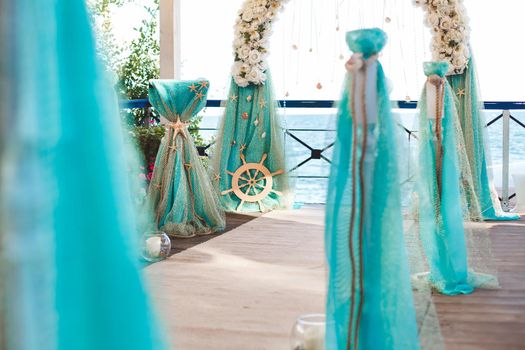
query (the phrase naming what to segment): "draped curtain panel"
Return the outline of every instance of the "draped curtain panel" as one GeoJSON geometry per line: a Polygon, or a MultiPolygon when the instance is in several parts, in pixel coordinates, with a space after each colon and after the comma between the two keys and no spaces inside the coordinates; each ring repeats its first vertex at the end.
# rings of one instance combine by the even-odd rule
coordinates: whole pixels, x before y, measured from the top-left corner
{"type": "Polygon", "coordinates": [[[109,86],[96,56],[94,39],[84,0],[3,0],[1,17],[9,20],[10,33],[6,44],[10,50],[2,50],[2,72],[7,72],[1,87],[9,89],[9,101],[2,89],[1,105],[9,105],[8,124],[1,137],[4,145],[1,155],[1,253],[3,273],[2,283],[5,305],[2,315],[6,329],[3,339],[7,349],[164,349],[164,343],[139,270],[136,243],[137,231],[127,170],[128,162],[114,89],[109,86]]]}

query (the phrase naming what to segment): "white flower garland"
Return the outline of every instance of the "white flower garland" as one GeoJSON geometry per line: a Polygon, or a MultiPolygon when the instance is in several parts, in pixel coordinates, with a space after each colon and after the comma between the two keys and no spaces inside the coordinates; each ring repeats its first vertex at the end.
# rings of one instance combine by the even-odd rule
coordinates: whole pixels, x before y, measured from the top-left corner
{"type": "Polygon", "coordinates": [[[258,85],[264,84],[267,78],[266,73],[267,66],[266,59],[268,52],[269,39],[272,33],[271,24],[276,17],[278,12],[288,0],[246,0],[239,14],[235,27],[235,40],[233,46],[235,57],[235,62],[232,69],[232,75],[236,83],[241,87],[245,87],[252,83],[258,85]]]}
{"type": "Polygon", "coordinates": [[[433,37],[431,47],[433,59],[437,61],[445,61],[449,62],[451,66],[448,74],[459,74],[463,73],[467,66],[471,55],[469,47],[470,33],[470,29],[468,23],[469,20],[462,0],[414,0],[415,5],[423,8],[427,13],[425,21],[427,25],[432,29],[433,37]]]}

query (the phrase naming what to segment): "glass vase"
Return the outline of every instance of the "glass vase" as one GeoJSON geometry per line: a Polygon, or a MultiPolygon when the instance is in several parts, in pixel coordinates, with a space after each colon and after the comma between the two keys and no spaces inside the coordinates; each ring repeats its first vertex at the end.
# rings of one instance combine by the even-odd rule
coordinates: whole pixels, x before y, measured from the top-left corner
{"type": "Polygon", "coordinates": [[[144,259],[149,262],[157,262],[167,258],[170,254],[171,250],[171,242],[169,238],[166,233],[159,231],[153,231],[151,232],[146,232],[143,237],[142,244],[142,255],[144,259]]]}
{"type": "Polygon", "coordinates": [[[310,314],[301,316],[297,319],[293,328],[291,338],[291,350],[324,350],[326,320],[324,314],[310,314]]]}

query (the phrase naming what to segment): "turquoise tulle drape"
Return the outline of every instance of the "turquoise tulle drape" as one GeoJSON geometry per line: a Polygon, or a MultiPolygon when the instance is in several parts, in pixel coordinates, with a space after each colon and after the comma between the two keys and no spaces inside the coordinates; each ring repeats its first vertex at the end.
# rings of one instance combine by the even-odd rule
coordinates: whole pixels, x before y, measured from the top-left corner
{"type": "Polygon", "coordinates": [[[166,80],[154,80],[150,82],[149,97],[152,106],[169,122],[166,126],[166,134],[161,143],[155,164],[153,175],[148,194],[148,202],[151,207],[157,227],[171,236],[188,237],[222,231],[225,227],[225,219],[219,200],[209,177],[200,159],[192,137],[187,128],[191,120],[205,107],[209,84],[206,80],[185,81],[181,82],[166,80]]]}
{"type": "MultiPolygon", "coordinates": [[[[272,89],[272,81],[268,70],[268,77],[264,85],[257,85],[251,84],[246,87],[239,87],[233,79],[226,104],[226,110],[220,125],[216,143],[212,157],[212,169],[216,187],[220,194],[223,207],[228,211],[263,212],[289,206],[291,196],[287,176],[285,172],[284,128],[277,111],[272,89]],[[268,191],[264,189],[267,183],[262,172],[252,171],[251,175],[245,173],[241,176],[246,179],[253,175],[259,183],[254,186],[245,186],[240,190],[255,201],[244,201],[231,190],[235,184],[232,183],[233,175],[244,163],[240,155],[244,155],[246,163],[260,163],[273,174],[273,185],[270,192],[263,199],[255,198],[261,193],[268,191]]],[[[245,185],[245,180],[241,179],[240,187],[245,185]]]]}
{"type": "Polygon", "coordinates": [[[468,163],[463,166],[470,166],[472,175],[476,203],[469,202],[469,209],[479,207],[483,218],[486,220],[507,221],[520,219],[518,215],[504,213],[501,207],[496,190],[492,181],[492,176],[489,168],[490,164],[490,156],[487,145],[488,139],[486,135],[485,124],[482,114],[482,103],[479,96],[478,81],[475,66],[475,62],[472,57],[466,69],[462,74],[449,76],[448,80],[456,97],[456,106],[461,123],[464,142],[468,159],[468,163]]]}
{"type": "Polygon", "coordinates": [[[386,34],[379,29],[353,31],[347,34],[347,41],[351,50],[356,53],[347,65],[349,73],[338,113],[337,139],[329,183],[326,219],[325,247],[329,270],[327,305],[326,349],[367,349],[419,349],[420,345],[406,249],[404,240],[397,158],[396,124],[392,115],[385,76],[381,64],[377,62],[377,55],[386,43],[386,34]]]}
{"type": "Polygon", "coordinates": [[[419,103],[419,149],[417,183],[417,192],[420,236],[430,270],[429,283],[440,292],[447,295],[470,294],[477,287],[495,283],[495,277],[475,273],[469,269],[469,253],[481,258],[484,248],[489,249],[489,247],[481,247],[476,243],[483,240],[482,233],[472,237],[468,250],[463,208],[467,175],[462,173],[459,160],[463,149],[460,121],[456,110],[453,91],[445,78],[448,67],[448,62],[427,62],[425,66],[425,75],[429,76],[419,103]]]}
{"type": "Polygon", "coordinates": [[[130,191],[123,136],[114,90],[107,83],[102,69],[96,58],[95,45],[85,2],[81,0],[17,0],[2,2],[2,19],[10,22],[8,42],[1,42],[3,59],[6,84],[1,87],[9,89],[10,101],[2,91],[1,104],[10,104],[8,129],[1,136],[5,143],[1,158],[1,264],[5,272],[1,282],[4,290],[5,322],[6,331],[2,340],[6,349],[62,349],[66,350],[121,349],[165,349],[140,273],[135,238],[137,234],[130,191]]]}

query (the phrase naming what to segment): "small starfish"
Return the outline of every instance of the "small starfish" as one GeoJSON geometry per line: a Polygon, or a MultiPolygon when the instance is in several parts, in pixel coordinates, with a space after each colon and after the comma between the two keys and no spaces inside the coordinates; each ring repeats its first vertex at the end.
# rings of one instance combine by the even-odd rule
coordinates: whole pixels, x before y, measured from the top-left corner
{"type": "Polygon", "coordinates": [[[465,89],[458,89],[457,91],[457,95],[461,97],[464,96],[465,96],[465,89]]]}
{"type": "Polygon", "coordinates": [[[240,150],[241,152],[247,149],[247,145],[246,144],[242,144],[244,145],[241,145],[240,150]]]}
{"type": "Polygon", "coordinates": [[[197,86],[195,84],[191,84],[193,85],[189,86],[190,91],[195,92],[197,91],[197,86]]]}
{"type": "Polygon", "coordinates": [[[232,95],[231,97],[230,95],[230,99],[232,102],[236,102],[238,100],[238,96],[236,95],[232,95]]]}
{"type": "Polygon", "coordinates": [[[204,81],[200,82],[201,89],[202,88],[207,88],[209,84],[209,82],[205,81],[204,81]]]}
{"type": "Polygon", "coordinates": [[[178,147],[175,143],[174,145],[168,147],[172,152],[176,152],[178,151],[178,147]]]}
{"type": "Polygon", "coordinates": [[[201,92],[197,92],[199,93],[196,93],[196,97],[200,100],[202,100],[204,96],[205,95],[201,92]]]}
{"type": "Polygon", "coordinates": [[[263,109],[266,107],[267,102],[264,100],[262,98],[259,102],[260,108],[264,108],[263,109]]]}
{"type": "Polygon", "coordinates": [[[215,181],[217,182],[221,180],[221,178],[220,174],[215,174],[214,177],[214,181],[215,181]]]}
{"type": "Polygon", "coordinates": [[[174,140],[176,139],[179,134],[184,138],[186,138],[184,131],[190,123],[186,123],[181,121],[180,116],[177,116],[177,118],[176,122],[168,124],[167,127],[172,129],[174,130],[173,139],[174,140]]]}

